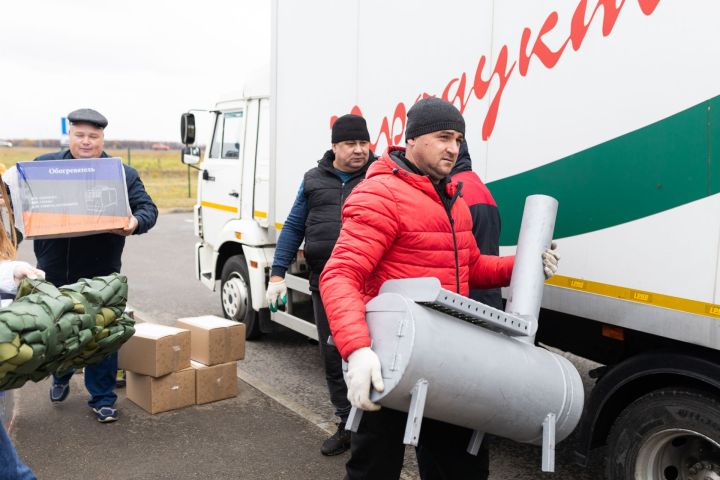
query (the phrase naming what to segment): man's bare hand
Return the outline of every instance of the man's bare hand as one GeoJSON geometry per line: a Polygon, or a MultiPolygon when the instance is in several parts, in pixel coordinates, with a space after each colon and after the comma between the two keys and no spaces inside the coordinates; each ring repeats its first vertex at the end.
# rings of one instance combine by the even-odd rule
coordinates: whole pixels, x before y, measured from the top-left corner
{"type": "Polygon", "coordinates": [[[122,236],[127,236],[132,235],[135,230],[137,229],[138,225],[138,219],[131,215],[129,218],[129,222],[127,227],[125,228],[113,230],[110,232],[122,236]]]}

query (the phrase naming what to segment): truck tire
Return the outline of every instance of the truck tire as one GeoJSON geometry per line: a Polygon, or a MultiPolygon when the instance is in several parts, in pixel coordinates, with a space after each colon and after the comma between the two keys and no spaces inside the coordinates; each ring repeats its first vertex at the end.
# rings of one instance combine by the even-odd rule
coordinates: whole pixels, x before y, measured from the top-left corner
{"type": "Polygon", "coordinates": [[[608,437],[606,476],[607,480],[720,480],[720,402],[709,394],[681,387],[656,390],[640,398],[628,406],[615,421],[608,437]]]}
{"type": "Polygon", "coordinates": [[[257,339],[261,334],[257,312],[253,309],[248,271],[244,256],[236,255],[227,259],[223,267],[221,277],[221,302],[224,315],[228,319],[244,323],[246,328],[246,340],[257,339]]]}

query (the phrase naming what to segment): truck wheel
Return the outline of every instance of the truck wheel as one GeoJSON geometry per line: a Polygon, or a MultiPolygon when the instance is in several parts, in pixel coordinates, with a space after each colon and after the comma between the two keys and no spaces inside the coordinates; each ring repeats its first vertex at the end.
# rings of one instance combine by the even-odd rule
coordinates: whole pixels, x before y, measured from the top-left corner
{"type": "Polygon", "coordinates": [[[683,388],[668,388],[655,391],[640,398],[627,407],[616,420],[609,434],[606,470],[606,479],[611,480],[720,480],[720,402],[708,394],[683,388]]]}
{"type": "Polygon", "coordinates": [[[222,270],[221,279],[221,302],[224,315],[228,319],[244,323],[246,328],[246,339],[250,340],[258,338],[261,334],[259,326],[258,315],[252,306],[251,294],[249,276],[246,263],[243,256],[236,255],[229,258],[225,263],[222,270]]]}

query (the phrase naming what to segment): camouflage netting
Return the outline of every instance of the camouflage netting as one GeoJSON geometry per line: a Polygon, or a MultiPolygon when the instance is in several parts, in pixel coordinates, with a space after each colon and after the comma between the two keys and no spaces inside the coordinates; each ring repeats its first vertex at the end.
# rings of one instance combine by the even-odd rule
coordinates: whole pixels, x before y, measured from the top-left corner
{"type": "Polygon", "coordinates": [[[128,287],[126,277],[118,273],[109,276],[90,279],[82,279],[77,283],[57,288],[45,281],[24,279],[19,288],[16,299],[11,305],[0,310],[0,391],[21,387],[27,380],[39,381],[54,373],[62,374],[71,369],[96,363],[119,349],[122,344],[134,334],[134,321],[123,314],[127,298],[128,287]]]}

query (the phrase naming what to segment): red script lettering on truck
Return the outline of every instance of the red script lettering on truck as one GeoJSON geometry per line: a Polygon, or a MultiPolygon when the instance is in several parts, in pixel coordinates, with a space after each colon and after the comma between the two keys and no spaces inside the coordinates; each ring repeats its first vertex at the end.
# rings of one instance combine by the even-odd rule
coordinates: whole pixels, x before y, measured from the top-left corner
{"type": "MultiPolygon", "coordinates": [[[[555,51],[546,44],[543,37],[557,26],[559,18],[557,11],[552,11],[546,18],[532,43],[532,30],[527,26],[522,32],[518,58],[509,65],[509,50],[506,44],[501,47],[490,76],[484,76],[488,62],[486,54],[480,57],[468,90],[468,74],[463,72],[457,77],[450,80],[442,91],[441,98],[451,102],[463,113],[473,99],[482,100],[489,92],[494,76],[497,80],[497,90],[493,92],[491,101],[482,126],[482,139],[487,140],[493,132],[500,107],[502,96],[511,76],[516,70],[523,77],[529,73],[531,59],[535,57],[548,69],[552,69],[561,58],[569,45],[577,52],[581,47],[589,28],[602,6],[603,12],[602,34],[606,37],[610,35],[627,0],[621,0],[618,5],[615,0],[598,0],[587,22],[588,0],[580,0],[571,18],[569,36],[555,51]]],[[[376,140],[370,144],[373,151],[383,140],[389,145],[397,145],[402,141],[405,127],[407,109],[404,102],[398,102],[392,115],[383,117],[376,140]]],[[[652,15],[661,0],[637,0],[640,9],[647,16],[652,15]]],[[[361,107],[356,104],[351,110],[352,114],[363,115],[361,107]]],[[[415,101],[435,95],[423,93],[416,97],[415,101]]],[[[333,116],[330,120],[330,128],[338,117],[333,116]]]]}

